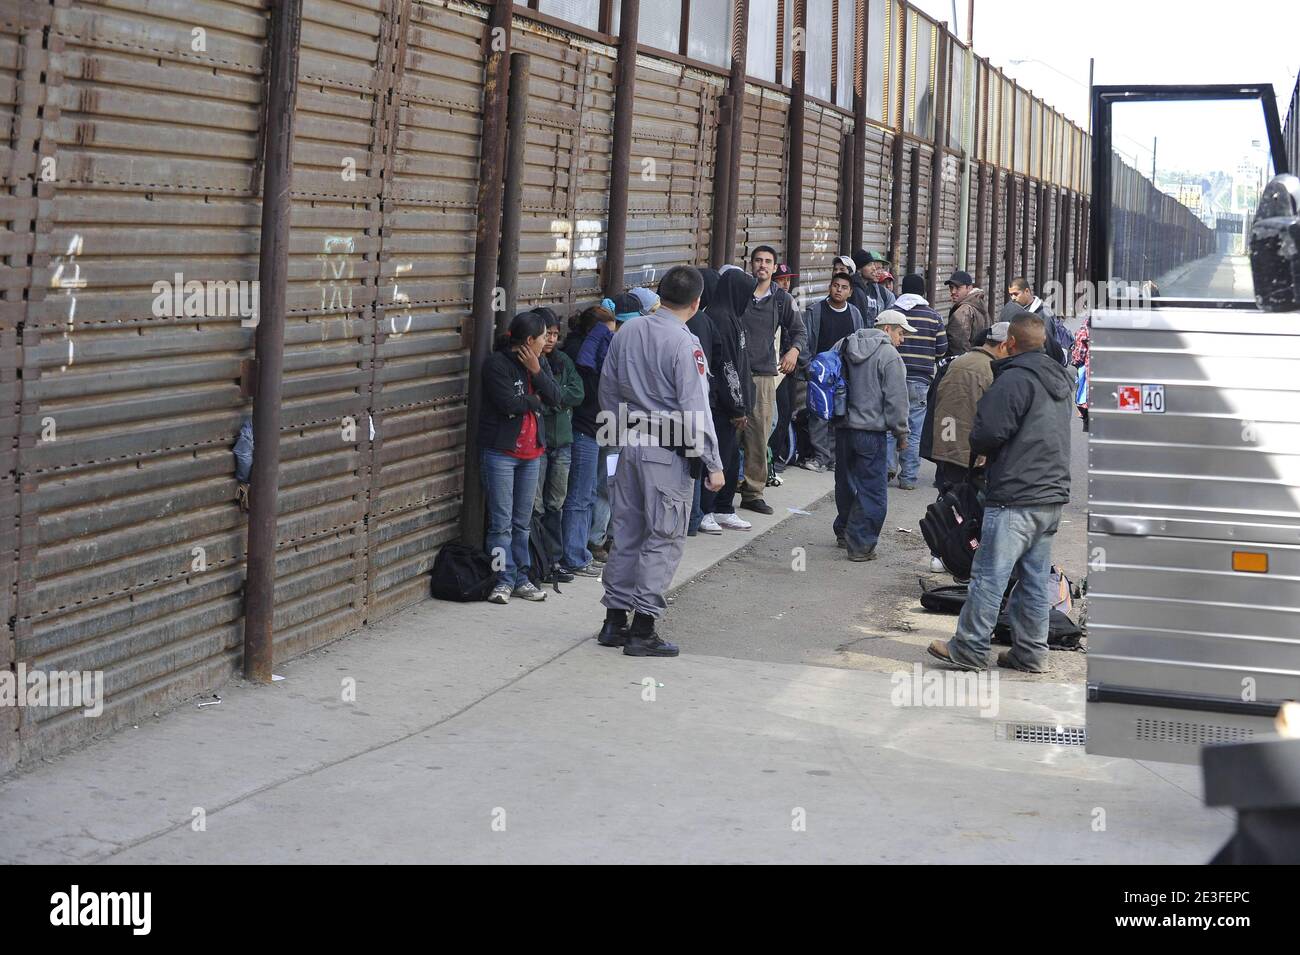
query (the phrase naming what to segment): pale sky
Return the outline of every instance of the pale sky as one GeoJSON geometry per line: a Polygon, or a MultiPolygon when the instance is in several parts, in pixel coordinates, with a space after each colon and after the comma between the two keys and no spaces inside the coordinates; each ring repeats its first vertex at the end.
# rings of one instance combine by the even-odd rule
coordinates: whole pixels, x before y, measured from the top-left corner
{"type": "MultiPolygon", "coordinates": [[[[1292,0],[1086,0],[975,0],[974,49],[1085,129],[1087,125],[1089,56],[1096,57],[1094,81],[1099,85],[1166,83],[1272,83],[1279,98],[1279,115],[1283,123],[1300,66],[1300,4],[1292,0]],[[1014,65],[1012,59],[1045,60],[1014,65]]],[[[954,22],[954,0],[912,0],[915,6],[934,18],[954,22]]],[[[968,1],[956,0],[956,34],[965,39],[968,1]]],[[[1129,144],[1141,159],[1140,147],[1129,144]]]]}

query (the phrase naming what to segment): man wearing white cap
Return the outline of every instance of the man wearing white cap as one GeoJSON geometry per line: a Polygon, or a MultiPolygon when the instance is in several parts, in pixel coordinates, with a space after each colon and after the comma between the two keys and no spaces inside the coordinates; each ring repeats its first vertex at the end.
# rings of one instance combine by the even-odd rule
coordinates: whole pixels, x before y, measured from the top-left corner
{"type": "Polygon", "coordinates": [[[877,316],[875,328],[862,328],[843,340],[842,371],[846,394],[845,413],[837,418],[835,484],[837,515],[834,525],[837,541],[847,549],[850,561],[874,560],[877,542],[885,519],[888,499],[887,448],[892,434],[900,452],[905,449],[909,433],[906,370],[898,349],[905,333],[916,331],[901,312],[890,309],[877,316]]]}

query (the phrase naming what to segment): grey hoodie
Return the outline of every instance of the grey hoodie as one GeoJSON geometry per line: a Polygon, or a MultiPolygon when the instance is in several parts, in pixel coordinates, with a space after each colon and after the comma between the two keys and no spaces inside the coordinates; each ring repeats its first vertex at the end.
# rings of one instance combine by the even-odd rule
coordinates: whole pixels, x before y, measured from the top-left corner
{"type": "Polygon", "coordinates": [[[899,437],[907,436],[909,431],[908,416],[909,404],[904,361],[884,330],[865,327],[844,338],[843,373],[847,389],[847,416],[837,421],[837,425],[859,430],[889,432],[899,437]]]}

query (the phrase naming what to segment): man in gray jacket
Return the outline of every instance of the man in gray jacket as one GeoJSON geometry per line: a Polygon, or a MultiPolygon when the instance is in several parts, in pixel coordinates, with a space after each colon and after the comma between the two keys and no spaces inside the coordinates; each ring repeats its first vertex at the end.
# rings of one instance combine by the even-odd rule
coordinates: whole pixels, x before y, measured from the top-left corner
{"type": "Polygon", "coordinates": [[[906,447],[909,431],[908,415],[909,403],[904,362],[897,350],[905,333],[916,332],[901,312],[890,309],[877,316],[875,327],[858,330],[843,340],[842,373],[846,389],[846,415],[837,419],[835,482],[837,516],[834,526],[838,544],[847,548],[850,561],[874,560],[878,538],[886,516],[888,495],[886,450],[892,433],[900,455],[906,447]]]}

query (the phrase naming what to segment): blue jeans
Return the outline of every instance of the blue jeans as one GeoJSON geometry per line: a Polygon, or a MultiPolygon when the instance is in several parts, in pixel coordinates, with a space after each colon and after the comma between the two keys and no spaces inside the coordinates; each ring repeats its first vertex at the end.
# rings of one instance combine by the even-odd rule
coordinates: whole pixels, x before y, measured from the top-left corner
{"type": "Polygon", "coordinates": [[[571,454],[568,491],[563,505],[562,522],[563,554],[560,564],[567,569],[575,569],[587,566],[592,558],[587,546],[596,492],[596,480],[600,454],[595,438],[575,431],[571,454]]]}
{"type": "Polygon", "coordinates": [[[868,551],[876,545],[886,516],[888,495],[888,484],[886,470],[886,452],[890,436],[884,432],[859,430],[841,427],[836,431],[835,493],[837,512],[833,527],[836,535],[845,537],[848,550],[855,554],[868,551]]]}
{"type": "Polygon", "coordinates": [[[1035,670],[1046,669],[1048,654],[1048,629],[1052,595],[1050,587],[1051,546],[1059,524],[1062,504],[1025,507],[986,507],[982,524],[980,544],[975,553],[968,596],[959,617],[956,632],[948,647],[951,658],[961,666],[984,669],[1005,589],[1014,571],[1019,579],[1008,604],[1012,641],[1011,658],[1020,666],[1035,670]]]}
{"type": "MultiPolygon", "coordinates": [[[[907,383],[909,402],[909,434],[907,448],[903,453],[901,463],[900,481],[915,485],[918,480],[920,466],[919,445],[927,408],[928,393],[930,382],[908,378],[907,383]]],[[[888,444],[888,470],[899,471],[899,462],[894,442],[888,444]]]]}
{"type": "Polygon", "coordinates": [[[541,552],[545,554],[553,568],[562,561],[562,508],[567,496],[571,455],[571,444],[556,448],[550,448],[538,459],[539,465],[538,483],[534,503],[534,515],[538,518],[543,538],[541,552]]]}
{"type": "Polygon", "coordinates": [[[539,470],[539,459],[522,460],[496,450],[486,449],[482,451],[481,471],[487,505],[486,551],[498,572],[497,583],[513,588],[528,582],[530,528],[539,470]]]}
{"type": "Polygon", "coordinates": [[[608,486],[608,457],[613,449],[607,448],[600,448],[588,541],[589,548],[603,546],[607,537],[611,513],[608,486]]]}

